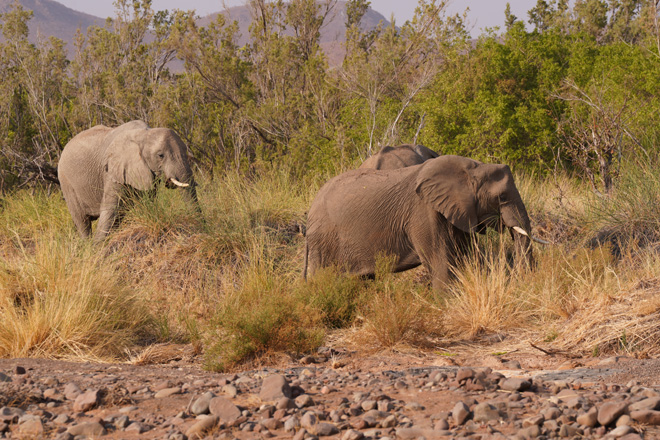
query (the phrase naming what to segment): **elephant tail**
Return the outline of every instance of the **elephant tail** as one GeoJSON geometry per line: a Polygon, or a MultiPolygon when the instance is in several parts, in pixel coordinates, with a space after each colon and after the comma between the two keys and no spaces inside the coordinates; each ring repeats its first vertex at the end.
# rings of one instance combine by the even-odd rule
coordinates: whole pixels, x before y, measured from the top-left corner
{"type": "Polygon", "coordinates": [[[303,278],[305,280],[307,280],[308,259],[309,251],[308,240],[305,240],[305,254],[304,259],[303,278]]]}

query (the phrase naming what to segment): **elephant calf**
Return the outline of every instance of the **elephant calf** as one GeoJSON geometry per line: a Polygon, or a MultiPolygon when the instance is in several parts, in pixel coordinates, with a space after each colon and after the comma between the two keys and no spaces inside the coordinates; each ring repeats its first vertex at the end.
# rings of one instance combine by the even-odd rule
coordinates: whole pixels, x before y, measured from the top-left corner
{"type": "Polygon", "coordinates": [[[197,200],[192,172],[188,160],[186,146],[175,132],[166,128],[150,128],[142,121],[133,121],[114,128],[98,125],[76,135],[64,148],[58,166],[58,175],[65,201],[78,230],[83,237],[88,237],[91,233],[91,221],[98,219],[95,241],[103,240],[109,232],[116,220],[123,189],[128,187],[145,192],[153,187],[156,176],[163,176],[167,181],[168,186],[186,187],[195,203],[197,200]]]}
{"type": "Polygon", "coordinates": [[[436,152],[422,145],[404,144],[396,147],[388,146],[383,147],[376,153],[365,160],[359,168],[362,169],[377,169],[381,170],[401,168],[420,164],[428,160],[440,156],[436,152]]]}
{"type": "Polygon", "coordinates": [[[423,264],[429,271],[435,289],[441,289],[448,280],[451,267],[469,247],[472,233],[484,233],[488,226],[502,232],[506,227],[511,231],[519,255],[532,264],[531,229],[529,217],[508,165],[486,164],[468,158],[456,156],[442,156],[418,165],[390,170],[356,169],[334,177],[321,188],[310,208],[308,216],[304,276],[313,275],[319,268],[335,265],[352,273],[370,276],[374,274],[377,254],[385,254],[395,257],[394,272],[404,271],[423,264]]]}

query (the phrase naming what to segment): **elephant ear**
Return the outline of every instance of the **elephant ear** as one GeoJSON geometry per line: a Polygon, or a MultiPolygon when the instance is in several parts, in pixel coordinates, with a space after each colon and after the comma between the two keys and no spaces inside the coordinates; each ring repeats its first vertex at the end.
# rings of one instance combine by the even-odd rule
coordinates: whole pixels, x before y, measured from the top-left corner
{"type": "Polygon", "coordinates": [[[416,191],[420,198],[443,216],[453,225],[463,231],[470,233],[475,232],[478,225],[476,191],[471,172],[478,167],[479,162],[467,158],[456,156],[441,156],[422,165],[416,181],[416,191]]]}
{"type": "Polygon", "coordinates": [[[142,156],[140,147],[132,133],[122,133],[121,136],[111,136],[110,142],[106,149],[105,164],[105,169],[111,179],[119,184],[128,185],[136,189],[145,191],[151,188],[154,179],[154,175],[142,156]]]}

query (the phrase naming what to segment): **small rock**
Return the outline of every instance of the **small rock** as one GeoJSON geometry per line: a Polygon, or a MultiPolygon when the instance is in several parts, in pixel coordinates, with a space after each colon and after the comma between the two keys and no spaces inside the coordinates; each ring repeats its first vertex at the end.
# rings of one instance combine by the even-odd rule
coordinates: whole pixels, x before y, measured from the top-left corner
{"type": "Polygon", "coordinates": [[[630,417],[634,420],[640,423],[651,425],[660,425],[660,411],[650,410],[642,410],[638,411],[634,411],[630,413],[630,417]]]}
{"type": "Polygon", "coordinates": [[[69,400],[75,400],[82,392],[80,388],[74,383],[69,383],[65,385],[64,390],[64,396],[69,400]]]}
{"type": "Polygon", "coordinates": [[[53,419],[53,422],[57,424],[65,424],[69,423],[70,419],[68,415],[65,414],[61,414],[59,415],[53,419]]]}
{"type": "Polygon", "coordinates": [[[537,425],[531,425],[525,428],[524,428],[517,433],[525,439],[534,439],[538,438],[541,434],[541,428],[537,425]]]}
{"type": "Polygon", "coordinates": [[[457,402],[452,411],[452,416],[455,424],[459,426],[463,424],[468,418],[472,414],[468,406],[463,402],[457,402]]]}
{"type": "Polygon", "coordinates": [[[95,407],[99,403],[100,397],[98,390],[91,390],[79,395],[75,399],[73,406],[73,410],[76,412],[85,412],[95,407]]]}
{"type": "Polygon", "coordinates": [[[519,370],[521,369],[521,365],[518,361],[514,360],[510,360],[508,361],[504,361],[503,363],[503,367],[512,370],[519,370]]]}
{"type": "Polygon", "coordinates": [[[301,429],[293,436],[293,440],[302,440],[306,438],[308,433],[304,428],[302,429],[301,429]]]}
{"type": "Polygon", "coordinates": [[[276,405],[276,409],[292,409],[297,407],[295,401],[291,399],[286,397],[283,397],[277,401],[276,405]]]}
{"type": "Polygon", "coordinates": [[[263,381],[259,396],[264,401],[275,401],[283,397],[291,398],[291,389],[285,377],[278,374],[274,374],[266,377],[263,381]]]}
{"type": "Polygon", "coordinates": [[[378,410],[384,412],[388,412],[393,410],[394,408],[394,404],[392,401],[388,400],[379,400],[378,403],[378,410]]]}
{"type": "Polygon", "coordinates": [[[238,391],[236,387],[232,385],[226,385],[222,387],[222,392],[231,398],[235,398],[238,394],[238,391]]]}
{"type": "Polygon", "coordinates": [[[527,380],[519,378],[508,378],[503,381],[500,385],[501,390],[516,392],[521,392],[529,390],[531,386],[531,382],[527,380]]]}
{"type": "Polygon", "coordinates": [[[652,397],[630,404],[628,409],[632,412],[634,411],[649,410],[656,410],[660,409],[660,397],[652,397]]]}
{"type": "Polygon", "coordinates": [[[473,369],[469,368],[462,367],[458,369],[456,377],[456,381],[460,382],[465,381],[468,379],[471,379],[475,377],[475,372],[473,369]]]}
{"type": "Polygon", "coordinates": [[[561,411],[556,407],[552,406],[552,407],[547,408],[540,413],[543,415],[546,420],[552,420],[556,419],[561,415],[561,411]]]}
{"type": "Polygon", "coordinates": [[[172,388],[173,386],[172,382],[168,380],[164,380],[166,381],[161,381],[152,386],[154,391],[158,391],[169,388],[172,388]]]}
{"type": "Polygon", "coordinates": [[[313,412],[309,411],[307,411],[300,420],[300,425],[304,428],[309,430],[312,431],[313,426],[317,424],[318,420],[316,416],[313,412]]]}
{"type": "Polygon", "coordinates": [[[44,427],[42,422],[40,418],[36,417],[36,418],[28,420],[24,422],[19,425],[18,430],[21,434],[25,435],[34,436],[40,436],[44,431],[44,427]]]}
{"type": "Polygon", "coordinates": [[[528,418],[524,420],[523,421],[523,428],[529,427],[534,425],[539,426],[541,426],[545,420],[545,418],[543,415],[539,414],[539,415],[528,418]]]}
{"type": "Polygon", "coordinates": [[[260,422],[262,426],[269,430],[275,430],[280,429],[283,425],[281,421],[277,419],[273,418],[268,418],[266,419],[265,419],[260,422]]]}
{"type": "Polygon", "coordinates": [[[605,402],[598,410],[598,414],[597,419],[599,423],[603,426],[609,425],[617,420],[628,408],[628,404],[624,402],[605,402]]]}
{"type": "Polygon", "coordinates": [[[631,418],[629,415],[625,414],[624,414],[618,418],[616,422],[616,427],[622,426],[625,425],[630,425],[631,423],[631,418]]]}
{"type": "Polygon", "coordinates": [[[295,415],[285,421],[284,424],[284,428],[285,432],[291,432],[297,429],[301,426],[300,423],[300,419],[296,416],[295,415]]]}
{"type": "Polygon", "coordinates": [[[362,432],[351,429],[348,429],[341,438],[341,440],[361,440],[364,438],[364,434],[362,432]]]}
{"type": "Polygon", "coordinates": [[[114,424],[117,429],[125,429],[130,423],[129,417],[125,415],[122,415],[115,420],[114,424]]]}
{"type": "Polygon", "coordinates": [[[209,414],[209,405],[212,398],[216,396],[211,392],[207,392],[197,399],[196,400],[191,407],[191,412],[196,415],[205,414],[209,414]]]}
{"type": "Polygon", "coordinates": [[[598,421],[598,411],[596,407],[592,407],[587,412],[582,414],[577,417],[576,421],[581,425],[591,428],[595,427],[598,421]]]}
{"type": "Polygon", "coordinates": [[[397,428],[396,431],[396,439],[415,440],[423,438],[427,440],[443,439],[447,437],[440,431],[435,431],[430,429],[412,428],[397,428]]]}
{"type": "Polygon", "coordinates": [[[15,374],[19,375],[23,375],[26,374],[26,370],[24,367],[20,366],[16,366],[14,370],[15,374]]]}
{"type": "Polygon", "coordinates": [[[303,408],[308,407],[316,405],[315,404],[312,398],[312,397],[307,394],[303,394],[295,398],[295,403],[298,408],[303,408]]]}
{"type": "Polygon", "coordinates": [[[411,402],[405,405],[405,409],[411,410],[414,411],[419,411],[424,410],[424,407],[420,404],[417,402],[411,402]]]}
{"type": "Polygon", "coordinates": [[[181,394],[181,388],[179,387],[172,387],[170,388],[164,388],[156,392],[154,396],[156,399],[169,397],[173,395],[180,394],[181,394]]]}
{"type": "Polygon", "coordinates": [[[559,435],[562,437],[572,437],[576,436],[578,432],[578,428],[572,425],[566,424],[562,424],[561,427],[559,431],[559,435]]]}
{"type": "Polygon", "coordinates": [[[186,435],[189,440],[194,440],[201,439],[205,437],[207,432],[213,429],[218,423],[220,419],[216,416],[208,416],[201,419],[194,424],[186,431],[186,435]]]}
{"type": "Polygon", "coordinates": [[[304,365],[307,365],[316,363],[316,359],[312,356],[305,356],[300,359],[300,363],[304,365]]]}
{"type": "Polygon", "coordinates": [[[219,419],[225,422],[232,422],[236,420],[241,416],[241,412],[237,406],[232,403],[229,399],[222,397],[215,397],[210,400],[209,406],[209,410],[211,414],[219,417],[219,419]]]}
{"type": "Polygon", "coordinates": [[[364,400],[360,405],[361,408],[365,411],[369,411],[377,408],[377,402],[373,400],[364,400]]]}
{"type": "Polygon", "coordinates": [[[0,410],[0,421],[7,423],[16,423],[20,417],[26,413],[22,409],[18,408],[10,407],[2,407],[0,410]]]}
{"type": "Polygon", "coordinates": [[[333,424],[325,422],[320,422],[313,426],[312,433],[321,437],[330,436],[339,433],[339,429],[333,424]]]}
{"type": "Polygon", "coordinates": [[[383,428],[391,428],[396,426],[397,424],[397,419],[395,415],[390,415],[380,422],[380,426],[383,428]]]}
{"type": "Polygon", "coordinates": [[[627,425],[623,425],[614,429],[607,434],[608,437],[619,438],[624,436],[632,432],[633,432],[633,428],[627,425]]]}
{"type": "Polygon", "coordinates": [[[128,425],[125,429],[126,432],[141,434],[145,432],[149,431],[149,427],[139,422],[133,422],[128,425]]]}
{"type": "Polygon", "coordinates": [[[76,436],[96,437],[105,435],[106,431],[105,427],[98,422],[85,422],[68,428],[67,432],[75,437],[76,436]]]}
{"type": "Polygon", "coordinates": [[[62,400],[62,395],[55,389],[53,388],[49,388],[45,390],[44,389],[43,396],[45,399],[54,400],[62,400]]]}
{"type": "Polygon", "coordinates": [[[473,414],[473,420],[478,423],[483,422],[487,422],[493,420],[498,420],[500,417],[498,410],[495,407],[488,403],[484,402],[479,404],[474,408],[473,414]]]}

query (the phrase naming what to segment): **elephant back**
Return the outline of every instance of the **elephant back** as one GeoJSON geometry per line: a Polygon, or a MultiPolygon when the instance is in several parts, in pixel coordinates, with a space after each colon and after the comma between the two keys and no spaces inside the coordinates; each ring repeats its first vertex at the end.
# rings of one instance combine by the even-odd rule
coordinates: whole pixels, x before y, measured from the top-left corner
{"type": "Polygon", "coordinates": [[[397,146],[384,146],[375,154],[366,159],[364,163],[358,168],[365,169],[389,170],[402,168],[421,164],[427,160],[438,156],[439,155],[435,152],[422,145],[404,144],[397,146]]]}

